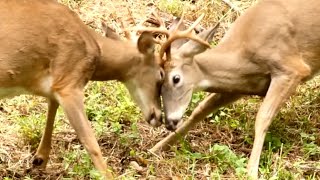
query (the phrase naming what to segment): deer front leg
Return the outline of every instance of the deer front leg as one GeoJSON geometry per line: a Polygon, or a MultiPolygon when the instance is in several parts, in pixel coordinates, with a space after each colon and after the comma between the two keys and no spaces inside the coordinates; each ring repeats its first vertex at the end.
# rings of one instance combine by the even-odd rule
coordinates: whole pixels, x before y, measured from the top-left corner
{"type": "Polygon", "coordinates": [[[240,98],[241,96],[242,95],[234,94],[218,94],[212,93],[214,94],[211,94],[207,97],[201,102],[199,104],[194,110],[188,120],[186,121],[180,126],[178,128],[175,132],[170,133],[169,135],[159,142],[152,148],[149,150],[153,153],[156,153],[160,151],[168,149],[169,145],[171,145],[176,142],[179,138],[180,137],[185,135],[191,128],[195,126],[195,124],[199,122],[212,112],[223,106],[233,102],[240,98]]]}
{"type": "Polygon", "coordinates": [[[85,114],[83,100],[83,92],[80,90],[75,90],[67,89],[69,90],[64,90],[57,93],[57,98],[59,103],[62,107],[66,114],[69,120],[72,127],[74,128],[79,139],[89,154],[94,164],[96,169],[103,173],[107,179],[113,179],[112,173],[108,171],[106,163],[104,162],[100,148],[88,121],[85,114]]]}
{"type": "Polygon", "coordinates": [[[54,121],[56,115],[57,109],[59,106],[59,105],[55,100],[51,99],[49,99],[48,102],[48,109],[46,125],[45,130],[43,135],[39,146],[35,155],[35,157],[33,161],[33,165],[40,168],[45,168],[48,161],[51,148],[51,142],[53,129],[54,121]]]}
{"type": "Polygon", "coordinates": [[[255,137],[253,147],[247,168],[248,170],[248,174],[251,178],[256,179],[258,178],[258,170],[260,157],[263,146],[264,141],[268,128],[272,121],[272,119],[278,112],[280,108],[284,103],[287,98],[294,92],[297,86],[301,81],[301,77],[297,75],[292,75],[290,76],[286,75],[282,75],[273,78],[269,87],[268,91],[260,108],[257,115],[255,125],[255,137]]]}

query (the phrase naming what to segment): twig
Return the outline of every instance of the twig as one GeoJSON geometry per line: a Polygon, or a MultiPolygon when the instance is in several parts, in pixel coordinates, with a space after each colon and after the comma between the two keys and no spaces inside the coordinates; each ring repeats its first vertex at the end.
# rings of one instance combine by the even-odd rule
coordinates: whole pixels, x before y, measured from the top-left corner
{"type": "Polygon", "coordinates": [[[229,6],[230,6],[230,8],[239,13],[240,15],[241,13],[241,9],[237,6],[233,4],[230,0],[222,0],[223,2],[229,6]]]}

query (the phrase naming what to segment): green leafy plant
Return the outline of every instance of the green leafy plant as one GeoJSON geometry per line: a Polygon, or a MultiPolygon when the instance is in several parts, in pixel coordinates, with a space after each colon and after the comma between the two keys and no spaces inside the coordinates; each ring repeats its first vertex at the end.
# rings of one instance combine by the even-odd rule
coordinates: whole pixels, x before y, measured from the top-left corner
{"type": "Polygon", "coordinates": [[[67,152],[65,153],[63,163],[64,161],[64,166],[67,171],[69,176],[72,177],[84,178],[88,178],[96,180],[102,180],[103,178],[102,174],[97,171],[93,166],[90,157],[85,150],[81,149],[80,150],[80,146],[76,146],[73,150],[74,151],[67,152]]]}
{"type": "Polygon", "coordinates": [[[246,163],[247,159],[243,157],[236,155],[228,146],[224,145],[215,144],[214,146],[209,149],[209,151],[213,160],[216,162],[221,173],[222,172],[226,171],[229,167],[233,168],[238,176],[242,176],[246,171],[246,163]]]}
{"type": "Polygon", "coordinates": [[[45,114],[32,114],[27,117],[24,116],[17,119],[19,130],[20,135],[25,142],[27,144],[31,145],[34,150],[38,145],[41,139],[45,124],[45,120],[46,118],[45,114]]]}
{"type": "Polygon", "coordinates": [[[183,12],[183,8],[185,4],[180,0],[160,0],[159,3],[159,8],[162,10],[164,10],[176,16],[181,16],[182,12],[183,12]]]}

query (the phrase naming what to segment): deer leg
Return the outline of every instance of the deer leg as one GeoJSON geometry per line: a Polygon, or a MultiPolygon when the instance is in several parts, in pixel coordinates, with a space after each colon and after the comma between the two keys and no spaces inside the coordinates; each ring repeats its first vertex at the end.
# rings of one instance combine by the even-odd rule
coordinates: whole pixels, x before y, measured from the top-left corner
{"type": "Polygon", "coordinates": [[[272,78],[268,91],[259,110],[256,118],[255,127],[255,137],[253,147],[247,168],[248,170],[248,175],[256,180],[258,177],[258,170],[260,157],[263,146],[264,141],[268,128],[272,121],[272,119],[278,112],[280,108],[284,103],[287,98],[293,93],[298,85],[301,81],[302,77],[299,75],[282,75],[272,78]]]}
{"type": "Polygon", "coordinates": [[[51,142],[53,129],[54,121],[56,115],[57,109],[59,106],[59,105],[55,100],[51,99],[49,99],[48,102],[48,109],[46,125],[45,129],[44,134],[42,137],[40,144],[35,155],[35,157],[33,161],[33,165],[38,167],[41,168],[45,168],[49,158],[49,154],[51,149],[51,142]]]}
{"type": "Polygon", "coordinates": [[[180,126],[178,128],[175,132],[170,133],[169,135],[159,142],[152,148],[149,150],[153,153],[156,153],[160,151],[168,149],[169,145],[171,145],[176,142],[179,138],[180,137],[185,135],[191,128],[195,126],[195,124],[199,122],[212,112],[223,106],[233,102],[240,98],[241,96],[242,95],[234,94],[218,94],[215,93],[211,94],[207,97],[201,102],[199,104],[194,110],[188,120],[186,121],[180,126]]]}
{"type": "Polygon", "coordinates": [[[105,175],[107,179],[113,179],[112,173],[108,171],[106,163],[104,162],[100,148],[92,130],[85,114],[83,100],[84,96],[82,91],[78,90],[73,90],[67,89],[69,90],[64,90],[57,93],[56,96],[59,103],[65,112],[69,120],[72,127],[74,128],[79,139],[89,154],[97,170],[101,171],[105,175]]]}

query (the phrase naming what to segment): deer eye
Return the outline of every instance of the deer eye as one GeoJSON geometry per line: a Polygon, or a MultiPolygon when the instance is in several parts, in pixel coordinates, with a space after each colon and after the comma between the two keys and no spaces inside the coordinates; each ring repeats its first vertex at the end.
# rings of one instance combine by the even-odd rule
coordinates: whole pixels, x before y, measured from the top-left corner
{"type": "Polygon", "coordinates": [[[178,84],[180,81],[180,76],[178,75],[173,76],[173,80],[172,78],[174,84],[178,84]]]}

